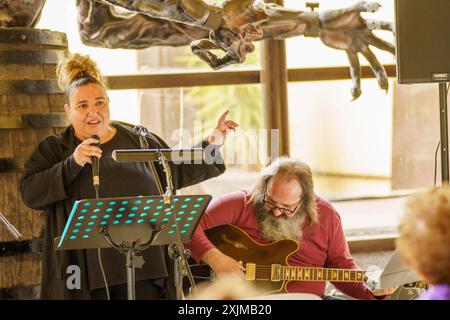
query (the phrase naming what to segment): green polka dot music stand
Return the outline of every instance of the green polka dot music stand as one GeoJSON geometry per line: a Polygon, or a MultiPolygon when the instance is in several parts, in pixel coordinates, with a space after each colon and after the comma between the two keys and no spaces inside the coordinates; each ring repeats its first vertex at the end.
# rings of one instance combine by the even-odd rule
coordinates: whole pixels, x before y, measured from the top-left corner
{"type": "Polygon", "coordinates": [[[207,206],[211,200],[211,195],[184,195],[182,196],[171,196],[169,205],[163,196],[149,196],[114,198],[90,199],[76,201],[73,207],[61,237],[55,239],[56,250],[90,249],[112,247],[127,255],[127,275],[129,299],[134,299],[134,266],[133,261],[135,252],[144,250],[153,245],[167,245],[177,242],[186,243],[190,242],[194,232],[207,206]]]}

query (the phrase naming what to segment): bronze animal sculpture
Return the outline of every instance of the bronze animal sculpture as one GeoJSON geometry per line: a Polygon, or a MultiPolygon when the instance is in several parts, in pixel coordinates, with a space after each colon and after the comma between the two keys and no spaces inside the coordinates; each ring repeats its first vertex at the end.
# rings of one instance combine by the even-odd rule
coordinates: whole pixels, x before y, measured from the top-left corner
{"type": "Polygon", "coordinates": [[[33,27],[36,25],[40,18],[41,13],[45,3],[45,0],[0,0],[0,27],[33,27]]]}
{"type": "MultiPolygon", "coordinates": [[[[366,20],[361,17],[362,12],[375,13],[380,7],[379,3],[361,1],[347,8],[324,11],[320,13],[294,10],[260,0],[226,0],[219,4],[210,4],[202,0],[77,0],[78,15],[78,25],[81,39],[85,45],[112,48],[137,49],[160,45],[175,46],[190,45],[193,53],[214,69],[219,69],[235,63],[242,63],[245,59],[246,55],[254,50],[253,41],[265,39],[283,39],[303,35],[309,37],[319,37],[323,43],[330,47],[345,51],[349,59],[352,87],[351,92],[354,100],[361,95],[359,52],[367,59],[378,81],[379,87],[387,91],[388,85],[387,75],[383,67],[369,46],[373,46],[395,54],[394,45],[374,35],[372,30],[376,29],[393,31],[393,26],[390,22],[366,20]],[[223,55],[219,56],[212,51],[216,49],[223,51],[223,55]]],[[[33,0],[12,0],[7,3],[29,3],[33,0]]],[[[36,9],[41,11],[44,1],[35,1],[36,9]]],[[[2,9],[0,0],[0,18],[2,9]]]]}

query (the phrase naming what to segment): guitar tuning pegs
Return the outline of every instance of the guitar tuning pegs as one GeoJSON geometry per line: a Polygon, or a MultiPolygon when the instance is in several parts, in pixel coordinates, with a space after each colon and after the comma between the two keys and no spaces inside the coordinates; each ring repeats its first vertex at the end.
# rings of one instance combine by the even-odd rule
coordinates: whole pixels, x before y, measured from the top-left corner
{"type": "Polygon", "coordinates": [[[375,290],[377,286],[378,282],[378,281],[371,277],[367,275],[366,274],[363,285],[370,290],[375,290]]]}

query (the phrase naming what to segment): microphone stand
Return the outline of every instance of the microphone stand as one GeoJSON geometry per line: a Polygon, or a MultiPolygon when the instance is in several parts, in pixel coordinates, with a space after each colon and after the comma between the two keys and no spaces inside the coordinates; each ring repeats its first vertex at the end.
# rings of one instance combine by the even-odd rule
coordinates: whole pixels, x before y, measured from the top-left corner
{"type": "MultiPolygon", "coordinates": [[[[165,212],[171,211],[172,203],[172,198],[175,194],[172,174],[168,161],[182,161],[185,154],[190,155],[190,159],[199,160],[203,159],[203,148],[192,148],[190,149],[155,149],[141,150],[143,149],[114,150],[112,156],[115,161],[122,162],[148,162],[157,161],[162,165],[166,180],[166,192],[162,194],[162,185],[156,171],[152,171],[160,193],[163,198],[165,212]]],[[[169,257],[174,261],[174,275],[176,291],[176,298],[181,301],[184,295],[182,286],[183,278],[187,276],[191,286],[192,291],[196,294],[197,290],[193,276],[187,261],[190,255],[190,250],[185,249],[180,239],[180,230],[175,215],[172,215],[173,223],[175,226],[176,239],[175,243],[170,244],[168,250],[169,257]]],[[[140,136],[144,137],[144,132],[140,132],[140,136]]],[[[141,146],[146,145],[141,142],[141,146]]]]}
{"type": "Polygon", "coordinates": [[[447,103],[447,94],[446,83],[439,83],[439,104],[440,126],[440,130],[441,152],[441,177],[442,185],[449,184],[449,153],[448,149],[449,145],[448,140],[447,103]]]}
{"type": "MultiPolygon", "coordinates": [[[[176,215],[173,215],[174,223],[176,227],[177,241],[177,245],[171,244],[168,247],[168,253],[171,259],[174,260],[174,273],[176,292],[176,299],[180,301],[183,297],[182,282],[184,275],[187,274],[192,287],[195,287],[192,274],[188,267],[186,273],[187,259],[190,255],[189,250],[184,249],[183,245],[179,239],[178,224],[176,220],[176,215]],[[184,254],[180,254],[181,251],[184,254]]],[[[170,211],[171,207],[171,198],[174,192],[173,181],[170,167],[166,158],[161,152],[157,152],[156,156],[158,161],[162,164],[163,170],[166,174],[166,182],[167,184],[166,191],[163,195],[163,188],[155,167],[152,161],[146,161],[154,178],[158,191],[164,200],[165,211],[170,211]]],[[[149,145],[145,137],[149,131],[144,127],[138,126],[134,128],[138,135],[142,149],[149,149],[149,145]]]]}
{"type": "MultiPolygon", "coordinates": [[[[176,220],[176,215],[172,215],[177,237],[176,242],[169,245],[168,252],[170,257],[174,262],[174,276],[176,291],[176,300],[183,300],[184,295],[182,286],[184,277],[187,276],[194,294],[197,290],[192,273],[188,265],[187,259],[190,257],[190,250],[184,248],[183,244],[180,239],[180,235],[177,221],[176,220]]],[[[174,191],[172,173],[167,158],[160,152],[156,153],[157,158],[162,166],[165,173],[166,181],[167,185],[165,194],[163,195],[165,211],[171,211],[172,199],[174,191]]]]}
{"type": "MultiPolygon", "coordinates": [[[[146,139],[145,140],[146,135],[147,137],[148,131],[145,127],[141,126],[136,126],[134,129],[137,133],[139,137],[140,143],[142,149],[149,149],[149,145],[146,139]]],[[[163,195],[163,189],[159,178],[155,167],[152,161],[148,161],[145,163],[147,163],[154,178],[158,191],[161,196],[163,195]]]]}

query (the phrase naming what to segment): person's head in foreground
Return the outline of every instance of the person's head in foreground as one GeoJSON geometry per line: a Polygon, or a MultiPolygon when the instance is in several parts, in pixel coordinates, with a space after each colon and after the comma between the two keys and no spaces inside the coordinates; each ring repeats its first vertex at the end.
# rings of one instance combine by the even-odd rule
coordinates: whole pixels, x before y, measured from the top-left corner
{"type": "Polygon", "coordinates": [[[228,273],[217,277],[215,281],[211,282],[209,281],[200,283],[197,287],[197,293],[191,293],[188,297],[189,300],[236,300],[247,299],[261,295],[263,292],[259,289],[255,287],[253,283],[248,281],[237,275],[232,273],[228,273]]]}
{"type": "Polygon", "coordinates": [[[397,241],[397,247],[404,262],[420,275],[431,287],[422,295],[417,299],[450,300],[450,187],[446,186],[444,187],[431,189],[427,191],[418,193],[409,198],[403,215],[399,225],[399,237],[397,241]]]}

